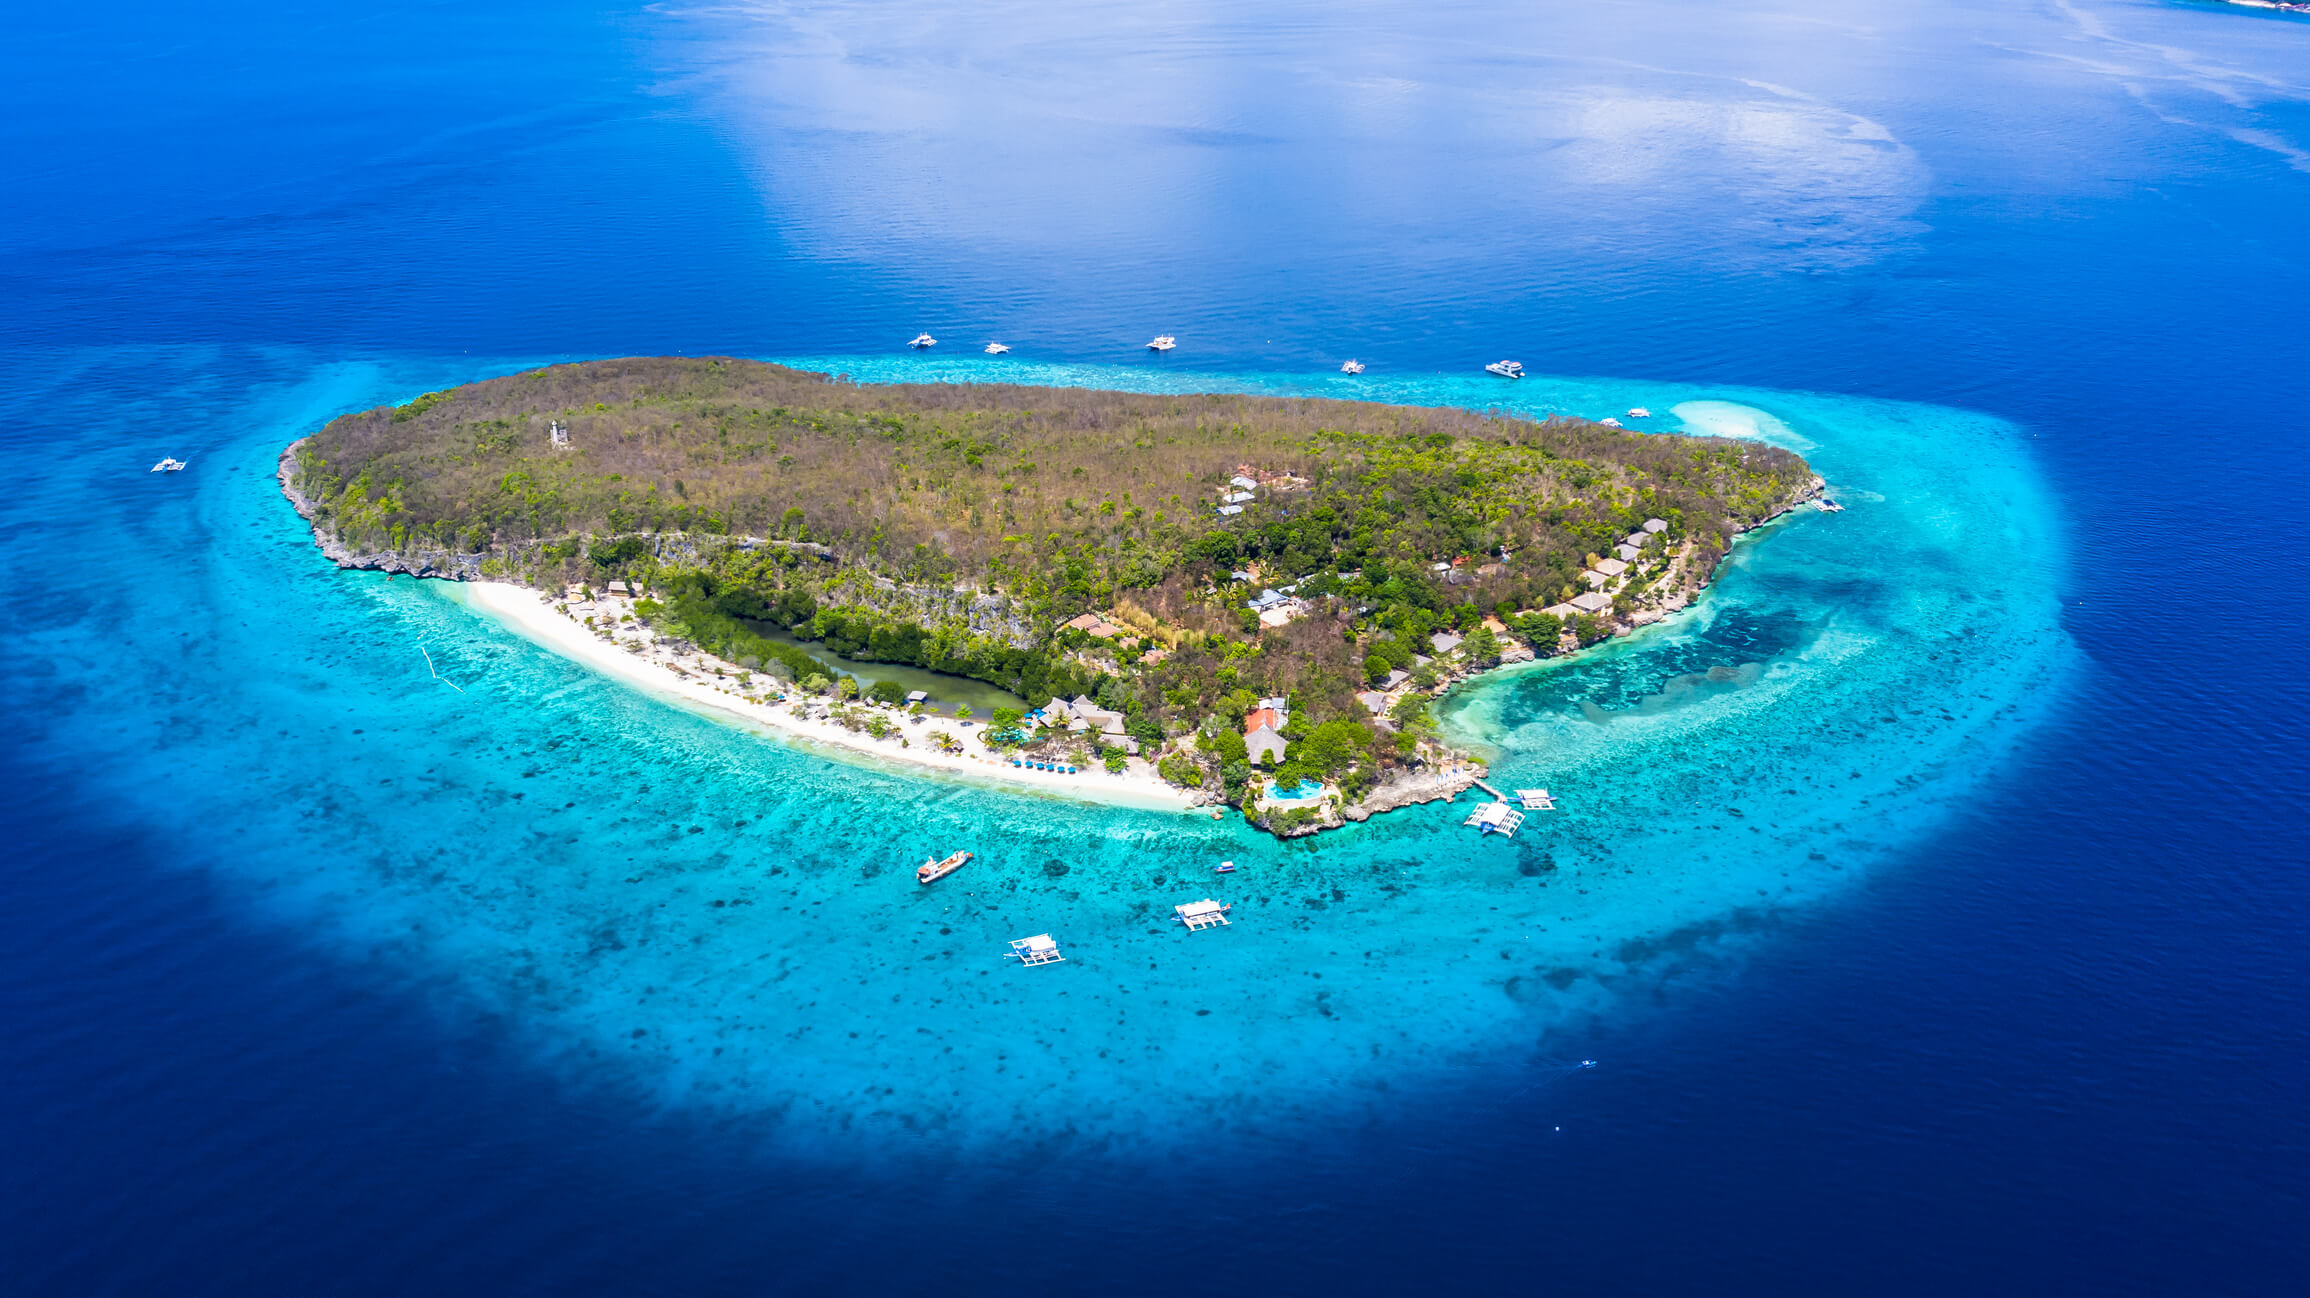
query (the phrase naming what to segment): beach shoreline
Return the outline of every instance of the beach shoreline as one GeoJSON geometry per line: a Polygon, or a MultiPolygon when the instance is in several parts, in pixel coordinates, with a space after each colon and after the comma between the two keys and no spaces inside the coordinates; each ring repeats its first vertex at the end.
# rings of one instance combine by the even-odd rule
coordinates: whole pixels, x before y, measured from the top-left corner
{"type": "Polygon", "coordinates": [[[735,719],[759,725],[782,736],[823,746],[834,759],[860,758],[943,773],[1011,790],[1148,810],[1185,812],[1199,809],[1200,794],[1170,786],[1145,762],[1134,758],[1120,775],[1094,767],[1069,775],[1014,768],[978,746],[983,727],[963,728],[949,718],[926,718],[920,726],[900,725],[912,746],[900,747],[900,732],[879,739],[828,720],[812,720],[796,715],[788,705],[761,702],[709,683],[707,677],[678,675],[662,660],[637,654],[605,638],[558,609],[553,597],[528,587],[497,581],[450,581],[446,586],[457,602],[547,650],[608,677],[719,720],[735,719]],[[962,752],[941,752],[923,740],[933,728],[945,729],[964,745],[962,752]]]}

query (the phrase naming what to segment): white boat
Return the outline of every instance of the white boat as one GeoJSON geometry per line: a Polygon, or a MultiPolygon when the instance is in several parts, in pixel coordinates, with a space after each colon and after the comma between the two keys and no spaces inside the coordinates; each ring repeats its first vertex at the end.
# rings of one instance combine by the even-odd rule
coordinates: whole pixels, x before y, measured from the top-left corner
{"type": "Polygon", "coordinates": [[[1524,376],[1524,369],[1520,362],[1509,360],[1502,360],[1488,364],[1484,367],[1486,371],[1505,378],[1520,379],[1524,376]]]}
{"type": "Polygon", "coordinates": [[[1647,419],[1653,416],[1647,407],[1631,407],[1627,412],[1627,417],[1634,419],[1647,419]]]}
{"type": "Polygon", "coordinates": [[[1827,497],[1820,497],[1813,502],[1818,511],[1830,513],[1843,512],[1844,506],[1827,497]]]}
{"type": "Polygon", "coordinates": [[[149,472],[176,472],[187,468],[186,462],[172,458],[165,458],[154,465],[149,472]]]}
{"type": "Polygon", "coordinates": [[[1351,359],[1344,362],[1340,368],[1341,372],[1350,375],[1359,375],[1365,371],[1366,366],[1358,360],[1351,359]]]}
{"type": "Polygon", "coordinates": [[[1607,417],[1597,422],[1602,426],[1614,428],[1619,428],[1624,427],[1617,418],[1607,417]]]}
{"type": "Polygon", "coordinates": [[[918,335],[907,344],[914,349],[925,349],[935,345],[936,340],[926,332],[918,335]]]}
{"type": "Polygon", "coordinates": [[[999,355],[1006,354],[1011,350],[1008,345],[997,342],[989,342],[983,349],[986,355],[999,355]]]}
{"type": "Polygon", "coordinates": [[[1175,348],[1176,340],[1174,336],[1168,335],[1162,335],[1156,337],[1147,345],[1148,349],[1160,352],[1166,352],[1175,348]]]}

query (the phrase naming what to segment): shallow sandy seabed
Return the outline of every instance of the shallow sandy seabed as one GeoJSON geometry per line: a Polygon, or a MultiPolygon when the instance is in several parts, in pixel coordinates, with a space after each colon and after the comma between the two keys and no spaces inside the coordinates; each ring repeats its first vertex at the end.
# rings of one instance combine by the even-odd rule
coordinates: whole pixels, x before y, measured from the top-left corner
{"type": "MultiPolygon", "coordinates": [[[[1677,422],[1799,444],[1853,507],[1835,517],[1802,511],[1744,540],[1712,592],[1682,614],[1582,657],[1491,674],[1452,695],[1445,724],[1496,751],[1495,785],[1551,787],[1561,805],[1504,842],[1459,827],[1470,802],[1414,808],[1288,845],[1226,820],[1042,796],[826,750],[699,714],[714,701],[632,689],[478,615],[452,587],[334,570],[271,488],[272,456],[331,411],[442,384],[440,369],[327,368],[241,413],[250,440],[206,475],[175,475],[208,551],[144,581],[123,632],[193,656],[185,671],[141,688],[165,732],[87,735],[93,780],[162,823],[183,817],[165,790],[192,763],[214,776],[184,853],[277,930],[429,996],[461,1024],[496,1024],[557,1081],[736,1121],[784,1151],[834,1159],[964,1155],[1002,1143],[1068,1142],[1154,1156],[1224,1131],[1243,1144],[1386,1111],[1558,1054],[1588,1016],[1639,1013],[1678,972],[1733,961],[1787,909],[1835,898],[1872,867],[1905,864],[2060,694],[2072,652],[2057,623],[2057,518],[2012,427],[1969,412],[1829,397],[1532,377],[1514,391],[1522,410],[1612,414],[1642,404],[1677,422]],[[1232,926],[1189,935],[1170,920],[1173,905],[1209,896],[1235,904],[1232,926]],[[1002,959],[1010,939],[1049,931],[1068,962],[1026,971],[1002,959]],[[917,885],[913,866],[963,846],[980,858],[938,886],[917,885]]],[[[999,377],[1165,390],[1225,387],[1485,407],[1504,399],[1497,384],[1438,377],[1359,382],[1002,364],[999,377]]],[[[863,379],[997,377],[990,367],[835,358],[824,364],[863,379]]],[[[88,675],[91,716],[120,677],[88,675]]]]}

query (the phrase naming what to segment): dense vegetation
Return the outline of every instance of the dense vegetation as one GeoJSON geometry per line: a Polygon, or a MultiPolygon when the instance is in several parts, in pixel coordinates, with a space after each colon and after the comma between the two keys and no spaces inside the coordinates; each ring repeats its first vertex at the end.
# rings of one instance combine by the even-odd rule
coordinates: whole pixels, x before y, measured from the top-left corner
{"type": "Polygon", "coordinates": [[[652,616],[723,655],[809,676],[808,656],[758,633],[773,623],[843,654],[975,676],[1032,699],[1089,692],[1148,737],[1200,735],[1170,754],[1167,770],[1243,776],[1239,720],[1258,696],[1292,695],[1292,766],[1353,782],[1395,759],[1426,724],[1418,709],[1380,723],[1352,695],[1429,652],[1432,632],[1459,629],[1477,661],[1501,650],[1486,614],[1542,652],[1609,633],[1614,620],[1706,580],[1733,534],[1788,506],[1812,483],[1796,455],[1752,442],[1638,434],[1592,423],[1331,401],[1208,394],[1162,396],[996,385],[865,386],[752,361],[655,358],[550,366],[339,418],[299,446],[295,472],[321,529],[356,551],[431,549],[487,555],[488,569],[545,584],[620,576],[649,582],[652,616]],[[1682,556],[1626,579],[1609,614],[1565,623],[1540,611],[1583,590],[1582,573],[1649,517],[1669,524],[1655,557],[1682,556]],[[1300,617],[1286,626],[1260,627],[1243,598],[1296,582],[1300,617]],[[1098,640],[1059,623],[1096,610],[1123,633],[1098,640]],[[1259,483],[1238,515],[1217,509],[1239,474],[1259,483]]]}

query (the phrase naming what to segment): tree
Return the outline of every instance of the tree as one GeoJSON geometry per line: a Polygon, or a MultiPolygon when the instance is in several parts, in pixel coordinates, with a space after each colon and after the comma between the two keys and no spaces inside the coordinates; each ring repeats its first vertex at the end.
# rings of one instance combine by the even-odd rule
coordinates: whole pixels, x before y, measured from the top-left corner
{"type": "Polygon", "coordinates": [[[1365,657],[1364,666],[1368,683],[1376,686],[1382,683],[1393,669],[1393,665],[1389,658],[1377,652],[1373,652],[1365,657]]]}
{"type": "Polygon", "coordinates": [[[811,695],[824,695],[829,690],[831,682],[824,675],[813,673],[804,678],[800,683],[800,688],[805,692],[811,695]]]}
{"type": "Polygon", "coordinates": [[[953,715],[959,720],[968,720],[973,714],[973,710],[968,704],[957,706],[953,715]]]}
{"type": "Polygon", "coordinates": [[[1167,781],[1183,788],[1201,788],[1206,777],[1203,768],[1183,752],[1174,752],[1163,757],[1158,764],[1158,774],[1167,781]]]}
{"type": "Polygon", "coordinates": [[[879,711],[868,716],[865,722],[866,731],[878,740],[888,735],[893,727],[888,717],[879,711]]]}
{"type": "Polygon", "coordinates": [[[1017,726],[1025,718],[1020,710],[1003,707],[996,707],[990,713],[989,724],[998,729],[1009,729],[1017,726]]]}
{"type": "Polygon", "coordinates": [[[1106,770],[1114,774],[1122,774],[1127,769],[1127,754],[1122,748],[1109,748],[1104,751],[1102,760],[1106,770]]]}
{"type": "Polygon", "coordinates": [[[1497,663],[1500,656],[1500,646],[1496,635],[1487,627],[1480,624],[1468,633],[1462,647],[1471,662],[1480,666],[1489,666],[1497,663]]]}
{"type": "Polygon", "coordinates": [[[857,698],[860,692],[860,688],[856,677],[844,676],[838,680],[836,687],[839,694],[845,700],[852,700],[857,698]]]}
{"type": "Polygon", "coordinates": [[[907,692],[902,684],[889,680],[881,680],[873,683],[866,691],[867,697],[878,703],[894,706],[903,703],[907,692]]]}

